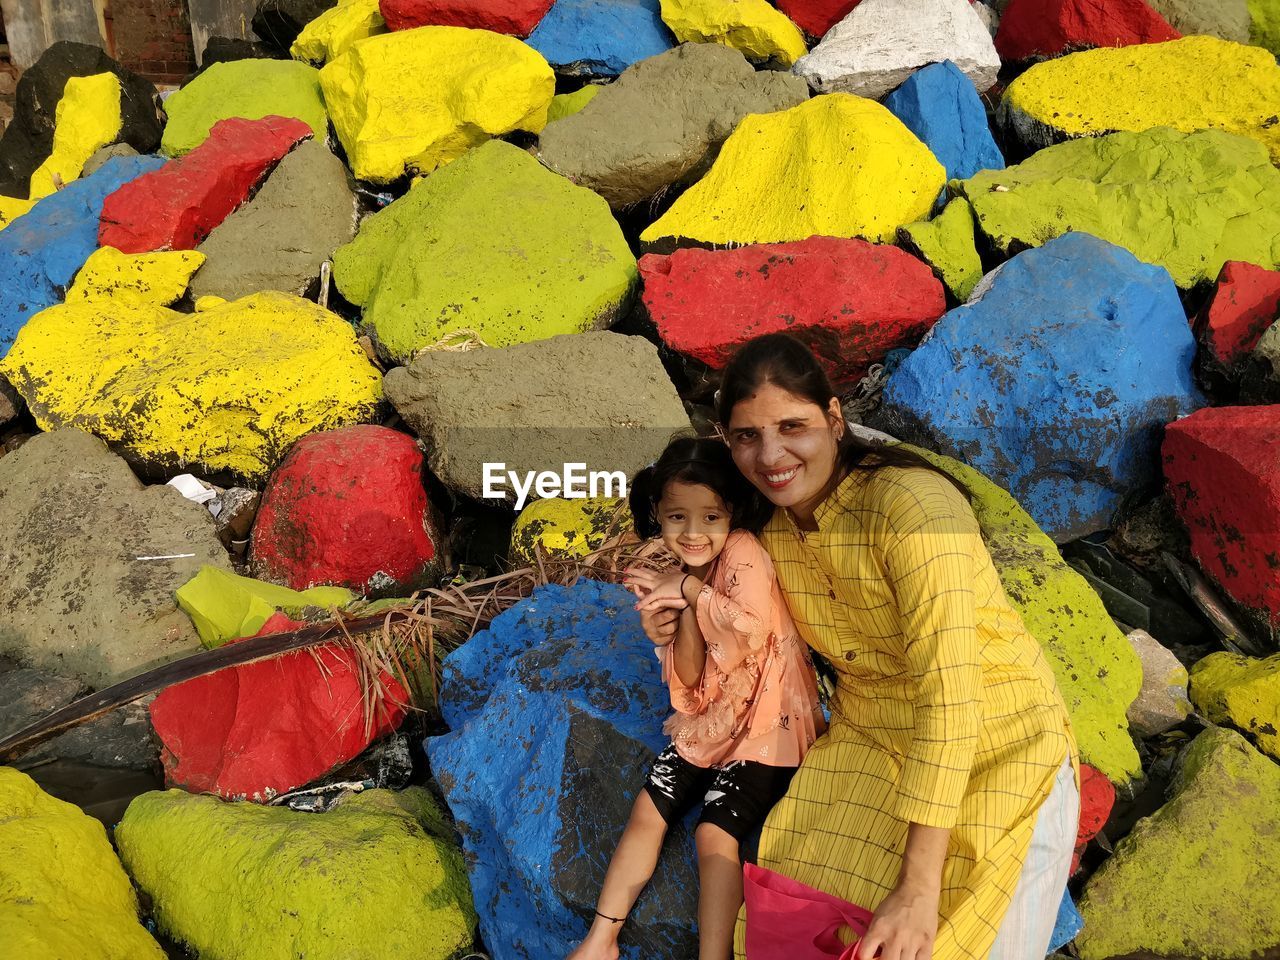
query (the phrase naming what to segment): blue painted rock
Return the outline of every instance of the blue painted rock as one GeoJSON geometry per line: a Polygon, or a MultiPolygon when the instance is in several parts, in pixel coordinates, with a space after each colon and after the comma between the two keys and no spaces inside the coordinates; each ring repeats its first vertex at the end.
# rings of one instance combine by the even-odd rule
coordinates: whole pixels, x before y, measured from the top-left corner
{"type": "Polygon", "coordinates": [[[58,302],[89,255],[98,247],[99,218],[105,198],[124,184],[163,165],[164,160],[149,156],[112,158],[91,175],[72,182],[63,189],[41,200],[34,208],[0,233],[0,356],[7,352],[20,328],[32,315],[58,302]]]}
{"type": "Polygon", "coordinates": [[[1080,933],[1084,926],[1084,920],[1072,899],[1069,891],[1064,891],[1048,949],[1050,953],[1056,952],[1069,943],[1080,933]]]}
{"type": "Polygon", "coordinates": [[[1165,269],[1141,263],[1130,253],[1087,234],[1070,233],[1009,260],[983,295],[947,314],[891,378],[884,393],[884,410],[890,430],[967,462],[1007,489],[1058,543],[1107,527],[1123,496],[1158,477],[1158,447],[1163,426],[1204,404],[1190,373],[1196,346],[1174,284],[1165,269]]]}
{"type": "Polygon", "coordinates": [[[884,101],[884,105],[927,146],[945,167],[948,179],[965,179],[984,169],[1004,169],[1005,161],[992,136],[983,103],[972,81],[949,60],[929,66],[915,73],[884,101]]]}
{"type": "MultiPolygon", "coordinates": [[[[430,762],[460,828],[483,938],[495,960],[538,960],[565,956],[588,930],[607,865],[654,754],[666,744],[660,726],[671,705],[651,644],[641,631],[632,596],[619,586],[584,580],[572,587],[547,586],[505,613],[446,659],[441,710],[452,733],[426,741],[430,762]]],[[[620,940],[625,960],[697,955],[694,907],[697,882],[690,828],[682,824],[673,829],[654,877],[635,906],[620,940]]]]}
{"type": "Polygon", "coordinates": [[[557,72],[577,76],[616,76],[635,62],[659,54],[676,45],[675,39],[661,19],[658,0],[558,0],[528,37],[527,43],[541,54],[557,72]]]}

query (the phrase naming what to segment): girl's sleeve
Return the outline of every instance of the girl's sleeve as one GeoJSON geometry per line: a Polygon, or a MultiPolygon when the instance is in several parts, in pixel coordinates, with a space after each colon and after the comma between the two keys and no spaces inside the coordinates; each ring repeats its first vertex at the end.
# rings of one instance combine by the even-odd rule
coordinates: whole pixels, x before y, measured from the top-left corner
{"type": "Polygon", "coordinates": [[[747,533],[734,533],[721,558],[724,593],[706,583],[700,593],[696,607],[696,618],[707,645],[708,655],[714,659],[721,671],[727,674],[740,665],[747,656],[764,651],[770,631],[770,611],[774,574],[771,561],[757,539],[747,533]]]}

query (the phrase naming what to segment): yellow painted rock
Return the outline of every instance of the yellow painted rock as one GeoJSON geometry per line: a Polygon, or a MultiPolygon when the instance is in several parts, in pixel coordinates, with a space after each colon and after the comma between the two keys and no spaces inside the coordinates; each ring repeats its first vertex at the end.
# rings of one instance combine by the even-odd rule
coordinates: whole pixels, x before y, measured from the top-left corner
{"type": "Polygon", "coordinates": [[[1280,66],[1269,51],[1207,36],[1193,36],[1170,42],[1083,51],[1035,65],[1010,84],[1000,105],[1000,120],[1033,150],[1069,138],[1168,127],[1184,132],[1215,128],[1255,139],[1267,147],[1274,162],[1280,162],[1280,66]]]}
{"type": "Polygon", "coordinates": [[[481,30],[443,26],[427,26],[363,39],[322,69],[320,79],[329,113],[356,177],[377,182],[390,182],[409,172],[430,172],[492,137],[519,130],[537,133],[545,126],[555,84],[553,71],[540,54],[515,38],[481,30]]]}
{"type": "Polygon", "coordinates": [[[1191,698],[1203,715],[1213,723],[1232,725],[1252,736],[1262,751],[1280,761],[1280,653],[1261,660],[1226,652],[1217,652],[1197,662],[1190,672],[1191,698]]]}
{"type": "Polygon", "coordinates": [[[33,200],[26,200],[0,195],[0,231],[19,217],[30,211],[37,201],[33,200]]]}
{"type": "Polygon", "coordinates": [[[45,794],[28,775],[8,767],[0,767],[0,884],[0,955],[30,960],[164,960],[164,953],[138,921],[138,903],[129,879],[114,853],[102,825],[72,805],[45,794]]]}
{"type": "Polygon", "coordinates": [[[944,168],[931,153],[898,119],[877,102],[838,92],[819,96],[786,111],[746,116],[725,143],[710,172],[677,200],[665,215],[641,234],[642,241],[663,252],[682,238],[709,244],[738,244],[794,241],[817,235],[864,238],[884,242],[893,240],[899,227],[926,218],[946,179],[944,168]]]}
{"type": "Polygon", "coordinates": [[[551,559],[567,559],[581,557],[600,547],[611,537],[630,529],[632,522],[624,500],[610,497],[576,499],[550,498],[535,500],[521,511],[512,529],[511,556],[520,563],[533,564],[538,554],[551,559]]]}
{"type": "Polygon", "coordinates": [[[306,25],[289,49],[294,59],[323,64],[343,54],[358,40],[386,32],[385,22],[380,14],[377,0],[345,0],[327,10],[306,25]]]}
{"type": "Polygon", "coordinates": [[[56,108],[52,153],[31,176],[29,197],[35,201],[56,191],[55,176],[64,184],[79,178],[84,165],[97,150],[115,141],[122,128],[121,86],[118,78],[111,72],[89,76],[69,78],[56,108]]]}
{"type": "Polygon", "coordinates": [[[801,31],[787,16],[764,0],[661,0],[661,18],[680,42],[714,42],[739,50],[747,59],[758,62],[770,61],[787,68],[808,51],[801,31]]]}
{"type": "Polygon", "coordinates": [[[42,430],[74,425],[106,440],[145,474],[170,474],[184,470],[260,482],[296,441],[306,434],[371,420],[381,398],[381,376],[358,345],[351,325],[312,302],[280,292],[262,292],[194,314],[179,313],[159,306],[116,301],[61,304],[38,313],[23,326],[0,371],[24,397],[42,430]]]}
{"type": "Polygon", "coordinates": [[[205,261],[205,255],[196,251],[167,251],[139,254],[125,254],[112,247],[101,247],[92,253],[78,274],[66,297],[66,303],[116,302],[167,306],[179,300],[185,293],[193,275],[205,261]]]}

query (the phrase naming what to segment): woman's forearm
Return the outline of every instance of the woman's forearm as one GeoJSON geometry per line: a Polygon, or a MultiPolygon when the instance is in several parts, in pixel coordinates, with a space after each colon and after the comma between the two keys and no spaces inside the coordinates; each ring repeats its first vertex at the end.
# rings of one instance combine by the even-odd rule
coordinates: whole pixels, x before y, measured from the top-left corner
{"type": "Polygon", "coordinates": [[[940,892],[943,868],[948,846],[950,830],[946,828],[928,826],[912,822],[909,826],[898,882],[898,886],[907,886],[936,894],[940,892]]]}

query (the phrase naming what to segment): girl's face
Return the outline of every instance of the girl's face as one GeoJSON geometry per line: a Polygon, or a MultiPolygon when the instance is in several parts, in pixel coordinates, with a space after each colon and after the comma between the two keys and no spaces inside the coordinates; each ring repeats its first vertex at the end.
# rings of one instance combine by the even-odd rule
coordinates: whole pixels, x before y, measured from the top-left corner
{"type": "Polygon", "coordinates": [[[740,471],[773,504],[790,509],[800,522],[812,521],[813,512],[827,494],[835,477],[839,441],[845,428],[838,401],[833,397],[826,409],[772,384],[765,384],[758,392],[734,405],[728,427],[728,439],[733,458],[740,471]]]}
{"type": "Polygon", "coordinates": [[[705,485],[673,481],[666,486],[657,508],[662,540],[690,571],[696,572],[706,568],[722,551],[730,531],[731,515],[729,508],[715,491],[705,485]]]}

